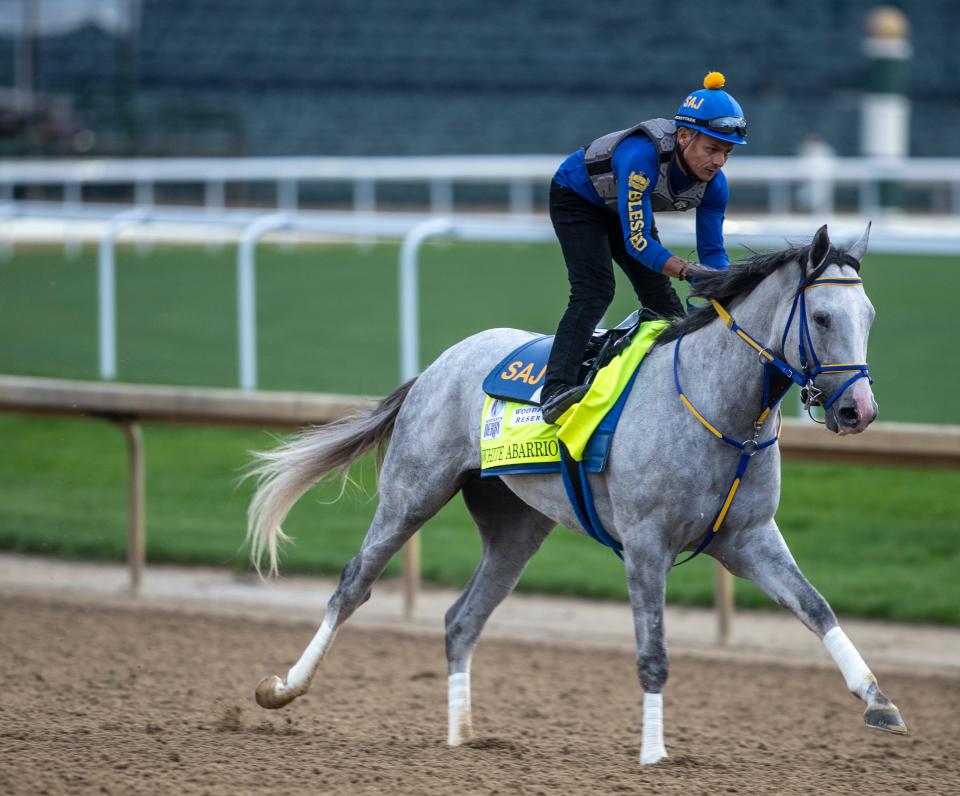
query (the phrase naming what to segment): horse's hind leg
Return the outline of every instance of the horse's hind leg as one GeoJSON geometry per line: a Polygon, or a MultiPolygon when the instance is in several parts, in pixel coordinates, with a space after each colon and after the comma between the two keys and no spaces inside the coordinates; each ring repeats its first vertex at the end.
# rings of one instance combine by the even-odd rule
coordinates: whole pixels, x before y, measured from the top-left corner
{"type": "Polygon", "coordinates": [[[734,574],[751,580],[773,599],[792,612],[811,630],[817,634],[838,666],[850,691],[867,703],[863,718],[869,727],[897,734],[906,734],[907,728],[897,707],[880,689],[876,678],[841,628],[830,606],[802,574],[789,551],[776,524],[771,522],[770,526],[749,531],[744,538],[735,540],[718,537],[712,554],[734,574]]]}
{"type": "Polygon", "coordinates": [[[343,568],[337,589],[328,602],[323,621],[315,636],[284,679],[274,675],[263,679],[256,688],[257,703],[265,708],[280,708],[307,691],[322,659],[328,650],[339,627],[369,598],[373,585],[391,558],[416,531],[458,491],[460,477],[458,469],[449,466],[415,467],[388,453],[380,478],[380,498],[378,508],[358,554],[343,568]]]}
{"type": "Polygon", "coordinates": [[[483,479],[476,477],[464,484],[463,493],[466,504],[478,526],[483,543],[483,552],[481,560],[464,592],[446,613],[446,651],[448,662],[448,745],[457,746],[472,738],[470,678],[470,664],[472,655],[486,621],[494,610],[513,590],[526,564],[555,526],[554,522],[525,504],[504,486],[500,479],[483,479]]]}

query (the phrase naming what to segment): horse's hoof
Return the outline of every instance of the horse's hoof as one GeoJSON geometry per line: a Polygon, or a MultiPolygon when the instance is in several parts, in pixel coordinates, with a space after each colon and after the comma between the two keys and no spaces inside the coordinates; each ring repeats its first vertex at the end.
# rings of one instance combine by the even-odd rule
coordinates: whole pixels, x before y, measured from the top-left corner
{"type": "Polygon", "coordinates": [[[900,735],[908,734],[908,730],[897,707],[891,703],[868,706],[864,713],[864,719],[867,726],[872,729],[900,735]]]}
{"type": "Polygon", "coordinates": [[[268,709],[278,709],[288,704],[296,698],[297,694],[287,689],[283,681],[278,676],[274,675],[263,678],[258,684],[255,691],[256,702],[262,707],[268,709]]]}

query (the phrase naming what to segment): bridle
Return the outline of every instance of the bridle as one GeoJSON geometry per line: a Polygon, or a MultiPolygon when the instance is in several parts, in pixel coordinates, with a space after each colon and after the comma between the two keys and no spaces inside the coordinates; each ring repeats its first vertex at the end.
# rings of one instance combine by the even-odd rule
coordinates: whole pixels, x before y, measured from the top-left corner
{"type": "MultiPolygon", "coordinates": [[[[776,434],[764,441],[759,441],[760,432],[770,414],[794,384],[800,386],[805,408],[812,418],[812,406],[819,405],[828,411],[844,391],[861,378],[865,378],[872,383],[866,363],[821,363],[814,348],[806,310],[806,291],[821,286],[862,286],[861,277],[822,277],[827,265],[835,263],[836,259],[828,256],[810,276],[803,275],[798,285],[781,339],[780,351],[784,351],[795,315],[798,319],[800,371],[791,366],[782,358],[773,353],[737,324],[731,314],[715,299],[710,299],[711,305],[727,327],[756,351],[764,372],[761,412],[755,422],[752,439],[738,441],[719,430],[700,413],[683,392],[679,374],[681,336],[676,339],[674,355],[674,380],[679,399],[699,422],[715,436],[741,452],[734,478],[721,507],[700,544],[688,557],[673,566],[685,563],[701,553],[719,532],[752,457],[757,453],[777,443],[781,429],[781,417],[778,409],[776,434]],[[826,373],[853,373],[839,388],[829,395],[815,385],[816,377],[826,373]]],[[[859,262],[849,254],[838,253],[841,265],[851,265],[859,272],[859,262]]]]}
{"type": "MultiPolygon", "coordinates": [[[[787,337],[795,314],[799,316],[799,358],[805,383],[798,378],[792,378],[801,388],[801,397],[808,415],[817,422],[811,411],[813,405],[820,405],[825,410],[829,410],[844,391],[862,377],[872,383],[867,364],[851,363],[836,363],[822,364],[816,354],[809,328],[805,296],[808,289],[826,285],[843,286],[851,286],[862,285],[862,279],[858,277],[839,277],[816,277],[808,281],[802,280],[794,300],[781,340],[781,350],[785,349],[787,337]],[[825,373],[849,373],[854,374],[829,396],[816,386],[815,381],[816,377],[825,373]]],[[[849,255],[845,255],[846,259],[843,264],[851,264],[859,271],[859,263],[849,255]]]]}

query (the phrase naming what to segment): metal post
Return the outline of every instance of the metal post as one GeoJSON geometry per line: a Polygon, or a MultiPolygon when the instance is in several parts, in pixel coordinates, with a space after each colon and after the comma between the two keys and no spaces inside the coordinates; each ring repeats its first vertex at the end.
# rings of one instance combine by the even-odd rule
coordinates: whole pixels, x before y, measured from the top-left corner
{"type": "Polygon", "coordinates": [[[878,210],[880,206],[880,192],[878,183],[869,178],[865,178],[860,184],[859,189],[859,209],[861,214],[868,217],[873,216],[878,210]]]}
{"type": "Polygon", "coordinates": [[[420,534],[418,530],[407,542],[404,546],[403,551],[402,569],[404,588],[404,617],[408,620],[413,619],[416,613],[420,589],[421,577],[421,543],[420,534]]]}
{"type": "Polygon", "coordinates": [[[126,438],[128,450],[128,561],[130,572],[130,590],[136,597],[141,594],[146,557],[145,498],[145,470],[143,441],[141,429],[138,423],[132,420],[126,420],[121,423],[126,438]]]}
{"type": "Polygon", "coordinates": [[[296,179],[288,177],[278,180],[276,187],[277,189],[277,209],[288,212],[295,212],[298,208],[299,194],[299,185],[296,179]]]}
{"type": "MultiPolygon", "coordinates": [[[[354,212],[359,215],[368,215],[376,212],[376,186],[373,179],[359,179],[354,182],[354,212]]],[[[365,236],[357,238],[356,246],[361,249],[368,249],[376,240],[375,236],[365,236]]]]}
{"type": "MultiPolygon", "coordinates": [[[[154,202],[154,185],[152,181],[140,180],[135,183],[135,207],[145,209],[152,209],[154,202]]],[[[147,236],[140,236],[136,242],[136,250],[139,256],[144,256],[148,254],[152,251],[153,241],[151,237],[147,236]]]]}
{"type": "Polygon", "coordinates": [[[831,216],[834,211],[834,163],[835,151],[828,143],[817,137],[811,136],[801,143],[799,154],[803,160],[808,178],[806,186],[808,204],[811,211],[822,216],[831,216]]]}
{"type": "MultiPolygon", "coordinates": [[[[278,181],[276,185],[277,191],[277,206],[279,211],[295,213],[298,209],[299,195],[299,185],[297,180],[293,178],[285,178],[278,181]]],[[[281,243],[281,248],[285,251],[290,251],[296,248],[298,241],[298,237],[292,236],[281,243]]]]}
{"type": "Polygon", "coordinates": [[[788,214],[790,211],[790,186],[788,182],[781,180],[776,180],[769,183],[768,203],[768,209],[771,214],[788,214]]]}
{"type": "MultiPolygon", "coordinates": [[[[222,213],[225,206],[225,183],[223,179],[215,178],[210,178],[205,182],[204,201],[206,213],[212,216],[222,213]]],[[[219,234],[213,235],[207,234],[206,249],[209,254],[219,251],[223,248],[224,240],[219,234]]]]}
{"type": "Polygon", "coordinates": [[[115,243],[121,227],[125,223],[148,219],[151,212],[149,208],[135,208],[119,213],[111,219],[99,246],[98,261],[98,316],[99,338],[99,363],[100,379],[111,380],[116,377],[116,308],[115,243]]]}
{"type": "Polygon", "coordinates": [[[237,277],[237,298],[239,377],[240,388],[248,390],[256,389],[257,384],[256,325],[255,249],[257,241],[262,235],[271,230],[281,229],[291,225],[292,219],[288,214],[274,213],[259,218],[245,228],[238,250],[237,277]]]}
{"type": "MultiPolygon", "coordinates": [[[[402,244],[399,268],[400,300],[400,326],[401,348],[400,360],[401,382],[413,378],[419,371],[418,253],[422,243],[430,237],[448,234],[454,230],[452,220],[445,218],[436,218],[420,223],[407,234],[402,244]]],[[[408,619],[413,619],[416,610],[421,574],[420,535],[418,531],[403,547],[404,616],[408,619]]]]}
{"type": "MultiPolygon", "coordinates": [[[[63,205],[65,213],[69,214],[78,210],[82,202],[82,184],[76,181],[70,180],[64,183],[63,190],[63,205]]],[[[69,259],[75,259],[82,253],[82,244],[80,239],[69,231],[69,225],[65,225],[64,244],[64,254],[69,259]]]]}
{"type": "Polygon", "coordinates": [[[454,225],[451,219],[441,217],[427,220],[417,225],[405,236],[401,249],[399,267],[400,365],[401,381],[406,381],[419,373],[419,318],[418,295],[418,256],[421,245],[427,238],[448,234],[454,230],[454,225]]]}
{"type": "Polygon", "coordinates": [[[733,578],[730,572],[725,569],[718,560],[715,564],[715,604],[717,615],[717,643],[722,646],[728,643],[730,635],[734,605],[734,589],[733,578]]]}
{"type": "MultiPolygon", "coordinates": [[[[4,260],[8,260],[14,255],[15,244],[12,232],[10,235],[0,235],[0,259],[4,260]]],[[[0,218],[14,218],[17,214],[17,210],[16,205],[12,202],[7,203],[0,203],[0,218]]]]}
{"type": "Polygon", "coordinates": [[[453,182],[449,179],[443,179],[435,178],[430,180],[429,186],[430,206],[431,214],[436,215],[448,215],[453,212],[454,204],[453,182]]]}
{"type": "Polygon", "coordinates": [[[533,188],[532,183],[528,180],[512,180],[510,184],[509,194],[510,198],[510,213],[513,215],[530,214],[533,212],[533,188]]]}

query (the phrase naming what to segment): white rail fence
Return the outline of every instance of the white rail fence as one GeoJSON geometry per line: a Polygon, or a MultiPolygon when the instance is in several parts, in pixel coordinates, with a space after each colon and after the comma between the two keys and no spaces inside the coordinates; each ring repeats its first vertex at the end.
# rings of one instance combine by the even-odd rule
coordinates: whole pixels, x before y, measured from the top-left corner
{"type": "MultiPolygon", "coordinates": [[[[140,422],[268,427],[300,427],[331,422],[347,414],[373,406],[370,399],[356,396],[233,390],[87,382],[0,375],[0,412],[80,417],[112,421],[123,430],[128,448],[128,559],[131,591],[136,595],[140,590],[146,563],[146,465],[140,422]]],[[[877,422],[866,434],[841,438],[800,421],[786,419],[780,445],[785,457],[833,462],[847,461],[894,466],[912,466],[960,469],[960,427],[877,422]]],[[[415,614],[420,585],[420,534],[416,533],[405,546],[403,559],[404,611],[408,619],[415,614]]],[[[715,566],[715,602],[718,643],[727,642],[733,611],[733,580],[718,561],[715,566]]]]}
{"type": "MultiPolygon", "coordinates": [[[[376,209],[378,185],[392,183],[427,184],[432,214],[448,214],[454,211],[454,186],[466,184],[505,185],[509,190],[509,210],[516,215],[532,211],[536,190],[548,183],[564,155],[383,157],[170,158],[164,159],[42,160],[0,161],[0,202],[14,200],[16,188],[42,186],[60,188],[65,208],[81,206],[87,186],[118,186],[132,189],[136,206],[152,206],[156,185],[203,185],[204,206],[217,211],[225,206],[227,184],[274,184],[277,209],[286,212],[298,210],[301,185],[313,183],[350,183],[355,211],[369,214],[376,209]]],[[[850,187],[857,191],[859,212],[875,214],[880,206],[880,186],[886,182],[935,192],[938,210],[960,212],[960,158],[891,158],[837,157],[822,153],[791,157],[737,156],[724,167],[730,184],[766,187],[769,213],[786,213],[799,208],[793,193],[804,197],[804,208],[821,215],[833,213],[837,188],[850,187]]]]}
{"type": "MultiPolygon", "coordinates": [[[[99,374],[104,381],[117,378],[116,275],[116,246],[120,232],[143,231],[156,224],[230,231],[238,242],[236,277],[238,361],[238,385],[244,389],[255,389],[258,383],[256,299],[256,244],[268,233],[295,231],[363,241],[372,237],[402,241],[399,260],[399,377],[405,380],[420,371],[419,270],[421,248],[426,241],[439,238],[471,242],[554,243],[555,237],[550,223],[541,217],[467,216],[430,217],[423,214],[364,214],[345,212],[260,213],[249,210],[215,210],[175,207],[140,207],[92,206],[65,208],[55,203],[11,203],[0,206],[0,240],[7,234],[6,247],[12,249],[9,233],[4,232],[4,220],[17,219],[93,220],[102,222],[98,252],[98,290],[99,374]]],[[[921,253],[955,255],[960,253],[960,229],[954,225],[914,219],[882,218],[872,226],[870,251],[892,253],[921,253]]],[[[724,225],[727,244],[763,248],[783,246],[785,242],[809,239],[819,221],[798,217],[728,219],[724,225]]],[[[665,243],[675,246],[695,246],[695,222],[676,214],[657,221],[665,243]]],[[[832,218],[831,235],[836,241],[854,240],[863,232],[863,218],[832,218]]]]}

